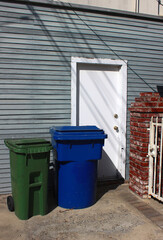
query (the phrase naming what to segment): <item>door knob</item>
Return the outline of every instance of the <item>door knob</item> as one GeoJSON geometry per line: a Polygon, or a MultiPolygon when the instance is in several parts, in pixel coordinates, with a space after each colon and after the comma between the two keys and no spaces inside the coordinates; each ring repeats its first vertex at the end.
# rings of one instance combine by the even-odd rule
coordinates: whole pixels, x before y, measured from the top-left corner
{"type": "Polygon", "coordinates": [[[114,126],[114,130],[117,131],[118,131],[118,126],[114,126]]]}

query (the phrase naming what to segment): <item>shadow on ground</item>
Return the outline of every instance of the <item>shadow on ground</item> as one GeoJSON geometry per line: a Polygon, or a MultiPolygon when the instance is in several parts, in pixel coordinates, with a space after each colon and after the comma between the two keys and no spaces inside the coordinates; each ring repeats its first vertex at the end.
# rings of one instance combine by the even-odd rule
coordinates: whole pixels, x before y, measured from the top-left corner
{"type": "MultiPolygon", "coordinates": [[[[100,181],[97,184],[96,198],[96,202],[98,202],[109,190],[113,190],[117,189],[120,185],[124,183],[124,179],[120,179],[120,180],[100,181]]],[[[57,189],[54,183],[49,186],[48,195],[48,213],[49,213],[54,210],[57,206],[57,189]]],[[[51,173],[53,177],[53,175],[55,173],[51,173]]],[[[52,181],[51,182],[52,184],[52,181]]]]}
{"type": "Polygon", "coordinates": [[[117,188],[122,184],[124,184],[124,179],[120,179],[118,180],[103,181],[99,181],[97,184],[97,191],[96,198],[96,202],[100,200],[100,198],[103,198],[101,197],[110,190],[113,190],[117,188]]]}

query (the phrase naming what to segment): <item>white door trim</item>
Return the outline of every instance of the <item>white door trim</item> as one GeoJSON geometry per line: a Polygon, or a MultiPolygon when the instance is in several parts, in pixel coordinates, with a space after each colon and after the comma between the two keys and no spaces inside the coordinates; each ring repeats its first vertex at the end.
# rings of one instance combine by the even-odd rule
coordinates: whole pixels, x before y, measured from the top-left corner
{"type": "Polygon", "coordinates": [[[126,152],[126,123],[127,103],[127,61],[123,60],[99,59],[80,58],[76,57],[72,57],[71,60],[71,125],[77,125],[77,120],[78,94],[78,73],[78,65],[81,64],[104,64],[112,66],[117,66],[119,67],[119,71],[122,84],[122,86],[121,84],[123,96],[122,97],[122,102],[123,106],[125,106],[123,109],[122,107],[120,129],[122,129],[120,136],[121,148],[121,163],[118,170],[125,179],[125,172],[126,152]]]}

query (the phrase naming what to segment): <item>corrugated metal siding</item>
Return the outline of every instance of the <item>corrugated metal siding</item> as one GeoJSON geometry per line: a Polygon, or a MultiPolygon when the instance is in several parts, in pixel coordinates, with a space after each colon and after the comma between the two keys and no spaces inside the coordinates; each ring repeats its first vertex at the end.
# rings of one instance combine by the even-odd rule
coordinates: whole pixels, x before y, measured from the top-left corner
{"type": "MultiPolygon", "coordinates": [[[[21,137],[43,137],[49,140],[49,127],[53,125],[61,125],[70,124],[71,110],[71,68],[71,56],[98,58],[107,58],[116,59],[118,58],[113,51],[120,56],[121,59],[128,60],[128,64],[136,73],[136,74],[128,67],[128,106],[141,91],[153,91],[158,85],[163,83],[163,23],[148,20],[136,19],[119,16],[104,15],[95,13],[51,8],[44,8],[0,2],[0,113],[0,193],[5,193],[11,191],[10,184],[9,155],[7,149],[4,145],[4,138],[21,137]],[[92,32],[87,25],[88,25],[97,33],[92,32]],[[103,43],[105,42],[113,50],[111,50],[103,43]],[[81,19],[82,19],[88,24],[86,25],[81,19]],[[96,36],[99,35],[102,41],[96,36]]],[[[127,149],[129,149],[129,113],[127,119],[127,149]]],[[[127,159],[126,178],[128,178],[128,157],[127,159]]]]}

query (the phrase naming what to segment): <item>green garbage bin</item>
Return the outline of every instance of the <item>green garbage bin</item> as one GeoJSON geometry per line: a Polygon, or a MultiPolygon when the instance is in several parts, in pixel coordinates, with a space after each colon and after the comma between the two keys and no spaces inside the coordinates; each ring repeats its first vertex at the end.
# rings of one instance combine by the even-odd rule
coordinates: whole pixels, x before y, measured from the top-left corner
{"type": "Polygon", "coordinates": [[[43,139],[9,139],[4,141],[6,145],[10,151],[10,162],[11,174],[12,196],[8,196],[7,202],[9,210],[13,211],[14,209],[16,216],[20,219],[25,220],[35,215],[45,215],[47,212],[47,196],[48,174],[48,169],[50,157],[50,151],[52,147],[50,142],[43,139]]]}

